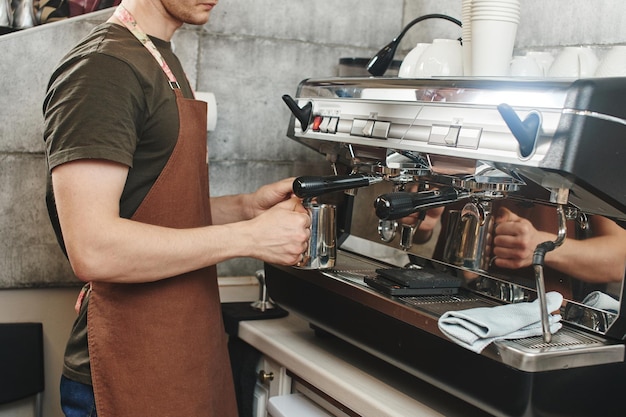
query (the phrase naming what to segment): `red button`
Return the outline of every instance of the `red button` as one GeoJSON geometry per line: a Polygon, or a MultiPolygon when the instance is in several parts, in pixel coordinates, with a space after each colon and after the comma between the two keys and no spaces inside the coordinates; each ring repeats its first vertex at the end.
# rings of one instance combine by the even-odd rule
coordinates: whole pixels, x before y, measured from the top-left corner
{"type": "Polygon", "coordinates": [[[322,116],[315,116],[313,121],[312,128],[313,131],[318,131],[320,130],[320,126],[323,120],[322,116]]]}

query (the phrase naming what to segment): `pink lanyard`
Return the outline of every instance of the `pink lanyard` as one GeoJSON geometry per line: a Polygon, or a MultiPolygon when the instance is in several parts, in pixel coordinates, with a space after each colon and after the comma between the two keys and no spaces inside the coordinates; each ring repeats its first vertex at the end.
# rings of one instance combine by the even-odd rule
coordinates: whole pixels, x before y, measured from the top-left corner
{"type": "Polygon", "coordinates": [[[119,5],[114,12],[114,16],[123,23],[126,28],[135,36],[152,55],[160,66],[168,78],[170,85],[172,89],[180,89],[180,85],[178,83],[176,78],[166,62],[150,38],[141,30],[136,21],[129,11],[121,5],[119,5]]]}

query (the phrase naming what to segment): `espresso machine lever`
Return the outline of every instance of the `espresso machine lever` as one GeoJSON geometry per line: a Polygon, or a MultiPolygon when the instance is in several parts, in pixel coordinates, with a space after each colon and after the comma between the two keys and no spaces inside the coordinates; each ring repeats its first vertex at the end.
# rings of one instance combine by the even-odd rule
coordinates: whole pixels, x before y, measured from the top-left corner
{"type": "Polygon", "coordinates": [[[311,102],[309,102],[305,105],[303,107],[299,107],[298,103],[289,95],[286,94],[282,96],[283,100],[289,108],[294,116],[298,119],[301,125],[302,130],[305,131],[310,124],[312,119],[313,107],[311,102]]]}
{"type": "Polygon", "coordinates": [[[497,108],[502,117],[518,142],[519,146],[520,155],[525,158],[530,156],[534,148],[541,124],[541,116],[536,112],[529,113],[525,119],[521,120],[512,107],[505,103],[501,103],[497,108]]]}

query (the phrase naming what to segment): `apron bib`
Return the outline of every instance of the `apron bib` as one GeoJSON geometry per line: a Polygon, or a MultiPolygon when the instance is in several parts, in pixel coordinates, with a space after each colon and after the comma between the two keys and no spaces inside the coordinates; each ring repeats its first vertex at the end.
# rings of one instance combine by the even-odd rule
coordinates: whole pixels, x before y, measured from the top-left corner
{"type": "MultiPolygon", "coordinates": [[[[92,377],[98,417],[236,417],[237,413],[232,375],[227,349],[227,338],[223,325],[215,265],[207,268],[151,283],[129,284],[92,283],[88,312],[88,338],[92,377]]],[[[163,171],[133,216],[131,220],[172,228],[194,228],[211,224],[209,201],[208,168],[206,156],[206,103],[184,98],[178,88],[174,88],[179,112],[180,130],[175,148],[163,171]]]]}

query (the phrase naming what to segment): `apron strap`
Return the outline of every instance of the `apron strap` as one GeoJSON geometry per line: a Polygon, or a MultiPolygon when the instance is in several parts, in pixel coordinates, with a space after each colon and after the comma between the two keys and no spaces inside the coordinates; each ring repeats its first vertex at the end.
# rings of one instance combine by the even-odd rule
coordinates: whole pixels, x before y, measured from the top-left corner
{"type": "Polygon", "coordinates": [[[180,89],[180,86],[176,78],[165,60],[157,48],[149,37],[139,26],[135,19],[131,14],[121,3],[116,9],[114,13],[114,16],[123,23],[126,28],[133,34],[152,55],[168,78],[171,89],[180,89]]]}

